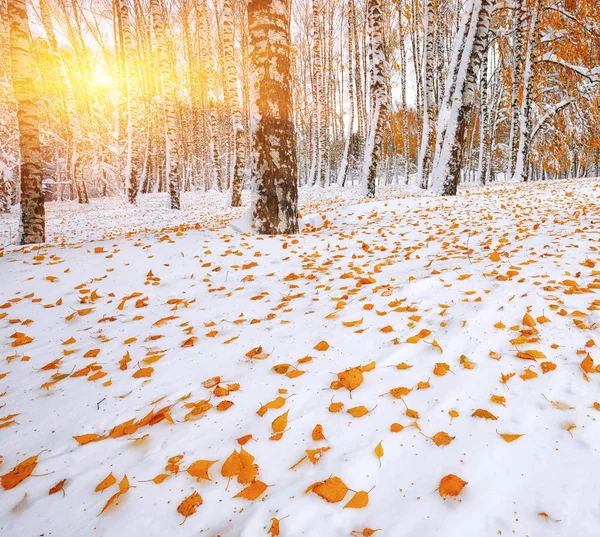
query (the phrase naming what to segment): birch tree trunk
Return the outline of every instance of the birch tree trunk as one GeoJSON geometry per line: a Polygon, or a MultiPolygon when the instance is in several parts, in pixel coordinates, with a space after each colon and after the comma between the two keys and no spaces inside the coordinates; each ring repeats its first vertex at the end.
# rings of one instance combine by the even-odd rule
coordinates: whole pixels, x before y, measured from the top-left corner
{"type": "Polygon", "coordinates": [[[436,189],[444,195],[456,195],[462,171],[462,160],[468,121],[474,104],[477,75],[487,43],[491,13],[495,5],[496,0],[473,0],[471,6],[471,15],[467,33],[463,36],[458,34],[456,39],[462,41],[461,48],[461,58],[454,83],[454,88],[449,115],[444,116],[440,112],[440,120],[446,123],[443,127],[438,124],[438,130],[444,130],[444,135],[433,172],[433,182],[436,189]]]}
{"type": "Polygon", "coordinates": [[[397,2],[398,15],[399,21],[399,37],[400,59],[400,72],[401,94],[402,128],[404,167],[405,184],[409,184],[409,143],[408,120],[408,114],[406,96],[406,83],[407,79],[406,72],[406,51],[405,42],[406,36],[404,32],[404,19],[402,11],[403,7],[403,2],[397,2]]]}
{"type": "Polygon", "coordinates": [[[368,0],[368,15],[371,34],[369,57],[370,61],[370,71],[371,97],[373,104],[370,121],[369,136],[364,162],[363,173],[366,192],[366,197],[375,198],[377,169],[382,156],[384,131],[388,108],[387,95],[387,71],[383,47],[383,9],[380,0],[368,0]]]}
{"type": "Polygon", "coordinates": [[[42,159],[39,134],[39,104],[38,97],[34,84],[33,60],[30,45],[31,38],[26,4],[25,0],[8,0],[8,14],[10,25],[10,49],[12,78],[15,97],[18,104],[17,116],[20,138],[21,166],[21,215],[20,244],[35,244],[45,242],[45,218],[44,197],[42,183],[42,159]]]}
{"type": "Polygon", "coordinates": [[[321,16],[321,8],[319,0],[312,0],[313,16],[314,72],[313,76],[314,92],[316,108],[316,144],[318,155],[316,165],[315,185],[317,183],[321,186],[325,185],[327,153],[326,144],[326,135],[327,129],[325,111],[326,113],[326,96],[323,81],[323,65],[321,35],[319,21],[321,16]]]}
{"type": "MultiPolygon", "coordinates": [[[[10,44],[7,0],[0,0],[0,114],[5,114],[6,121],[9,122],[8,118],[10,113],[9,103],[10,67],[10,44]]],[[[3,149],[0,160],[0,212],[9,212],[11,207],[11,171],[7,162],[5,162],[5,154],[3,149]]]]}
{"type": "Polygon", "coordinates": [[[434,46],[435,42],[434,5],[434,0],[425,0],[423,25],[424,29],[424,50],[421,74],[421,80],[424,96],[423,119],[423,126],[417,176],[419,184],[422,189],[426,189],[428,184],[428,178],[431,166],[431,157],[433,130],[433,118],[435,106],[434,79],[434,46]]]}
{"type": "Polygon", "coordinates": [[[348,123],[345,142],[344,150],[337,181],[341,186],[345,186],[348,172],[349,160],[349,154],[354,122],[354,112],[355,106],[354,99],[354,63],[352,29],[350,23],[350,15],[347,18],[347,46],[348,66],[347,70],[348,74],[348,91],[349,113],[348,123]]]}
{"type": "Polygon", "coordinates": [[[252,210],[252,220],[257,232],[264,234],[292,234],[298,232],[298,195],[295,133],[293,119],[291,77],[291,49],[289,0],[248,0],[249,41],[253,92],[252,114],[255,131],[253,149],[253,172],[255,188],[252,210]]]}
{"type": "Polygon", "coordinates": [[[358,27],[356,16],[356,11],[355,0],[349,0],[349,24],[352,30],[353,37],[354,67],[354,79],[356,91],[357,141],[355,152],[355,157],[358,163],[362,163],[364,158],[366,120],[366,104],[365,93],[366,89],[363,85],[363,77],[358,27]]]}
{"type": "Polygon", "coordinates": [[[171,209],[180,210],[179,166],[177,145],[177,125],[176,92],[173,69],[169,59],[167,38],[165,32],[165,20],[161,5],[159,0],[150,0],[150,5],[159,61],[159,71],[162,78],[162,88],[165,124],[165,142],[167,159],[166,170],[166,177],[171,209]]]}
{"type": "Polygon", "coordinates": [[[119,0],[119,20],[121,27],[121,50],[123,71],[122,75],[125,92],[127,121],[126,125],[127,139],[127,157],[125,172],[125,181],[127,198],[129,203],[136,204],[139,188],[139,178],[141,166],[141,158],[139,147],[134,143],[133,136],[134,123],[137,130],[143,129],[143,123],[136,121],[133,110],[132,99],[132,76],[134,65],[133,48],[132,44],[130,15],[129,11],[128,0],[119,0]]]}
{"type": "Polygon", "coordinates": [[[524,0],[515,0],[514,33],[512,51],[512,64],[511,107],[510,111],[511,117],[509,141],[509,174],[511,178],[514,175],[517,161],[519,141],[519,115],[520,111],[519,102],[519,89],[521,84],[522,72],[522,62],[525,54],[523,32],[523,25],[526,14],[524,7],[524,0]]]}
{"type": "Polygon", "coordinates": [[[486,50],[482,58],[481,73],[480,106],[480,141],[479,152],[478,175],[478,182],[482,185],[487,184],[488,164],[488,153],[490,133],[490,119],[488,97],[488,54],[486,50]]]}
{"type": "Polygon", "coordinates": [[[534,57],[536,45],[539,22],[540,0],[535,0],[535,5],[530,26],[525,69],[523,84],[524,89],[523,98],[519,115],[520,119],[520,129],[517,156],[513,179],[523,181],[528,181],[529,163],[529,155],[531,143],[531,138],[532,122],[531,113],[533,93],[534,71],[534,57]]]}
{"type": "Polygon", "coordinates": [[[235,153],[233,169],[233,175],[231,205],[235,207],[241,206],[241,202],[246,154],[246,136],[244,129],[243,117],[238,95],[238,79],[235,64],[234,53],[234,33],[233,12],[231,0],[224,0],[222,16],[223,22],[223,48],[226,83],[228,87],[226,106],[229,110],[233,132],[233,145],[235,153]]]}

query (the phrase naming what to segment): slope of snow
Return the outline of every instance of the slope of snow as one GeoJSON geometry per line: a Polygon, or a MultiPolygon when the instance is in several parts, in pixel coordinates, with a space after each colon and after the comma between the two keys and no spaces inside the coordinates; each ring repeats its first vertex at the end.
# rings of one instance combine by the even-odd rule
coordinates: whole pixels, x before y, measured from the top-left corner
{"type": "Polygon", "coordinates": [[[312,189],[303,193],[304,232],[295,237],[265,237],[235,232],[228,223],[242,214],[225,208],[224,199],[213,193],[184,198],[185,210],[176,215],[156,207],[160,200],[145,197],[141,210],[96,203],[90,208],[50,205],[50,227],[57,242],[38,248],[8,248],[0,262],[0,476],[30,457],[39,456],[33,474],[12,489],[0,491],[0,536],[262,536],[278,518],[282,536],[345,536],[365,528],[378,529],[377,536],[460,537],[498,535],[596,537],[600,521],[597,487],[600,385],[598,339],[600,272],[600,188],[595,181],[565,181],[462,191],[454,200],[429,196],[395,197],[391,188],[377,201],[363,204],[358,191],[312,189]],[[257,479],[269,487],[253,501],[233,497],[248,486],[222,476],[223,465],[245,435],[253,435],[243,446],[258,466],[257,479]],[[331,476],[339,476],[350,489],[341,502],[329,503],[306,488],[331,476]],[[457,498],[442,498],[437,490],[442,477],[453,473],[468,483],[457,498]],[[339,385],[337,373],[363,365],[362,382],[351,392],[339,385]],[[203,498],[195,513],[185,519],[176,508],[195,491],[203,498]],[[216,461],[208,470],[210,480],[193,478],[186,470],[197,460],[216,461]],[[367,507],[343,509],[354,491],[370,491],[367,507]],[[126,474],[131,488],[100,514],[126,474]],[[309,450],[327,447],[313,465],[308,459],[291,469],[309,450]],[[94,489],[111,472],[118,482],[100,493],[94,489]],[[88,434],[107,437],[81,446],[73,437],[88,434]],[[282,396],[284,404],[259,416],[258,409],[282,396]],[[438,447],[430,438],[442,431],[454,440],[438,447]],[[282,438],[275,435],[282,420],[273,421],[288,411],[282,438]],[[362,405],[369,411],[360,418],[346,412],[362,405]],[[325,440],[312,440],[315,425],[321,424],[325,440]],[[64,491],[49,495],[49,489],[65,478],[64,491]],[[471,416],[479,409],[488,411],[496,420],[471,416]],[[509,444],[499,434],[524,434],[509,444]],[[381,461],[373,452],[381,441],[381,461]],[[160,485],[149,481],[165,473],[160,485]],[[125,230],[148,232],[122,235],[125,230]],[[392,433],[392,423],[404,428],[392,433]]]}

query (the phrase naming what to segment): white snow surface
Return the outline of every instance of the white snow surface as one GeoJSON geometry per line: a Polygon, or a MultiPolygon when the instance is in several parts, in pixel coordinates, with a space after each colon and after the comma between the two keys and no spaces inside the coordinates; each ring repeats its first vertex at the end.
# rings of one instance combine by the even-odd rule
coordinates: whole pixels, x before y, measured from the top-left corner
{"type": "MultiPolygon", "coordinates": [[[[110,199],[89,205],[49,204],[48,244],[35,248],[6,247],[0,262],[0,424],[14,422],[0,429],[0,476],[27,458],[39,455],[34,473],[11,490],[0,490],[0,536],[137,536],[266,536],[273,518],[281,519],[281,536],[346,536],[366,528],[378,529],[376,537],[597,536],[600,525],[599,464],[600,373],[584,374],[580,364],[588,353],[597,367],[600,312],[600,186],[596,179],[462,189],[454,199],[404,193],[389,187],[377,200],[366,203],[357,189],[308,189],[301,192],[303,231],[295,237],[268,237],[234,231],[228,224],[248,209],[227,209],[225,196],[213,192],[183,196],[183,211],[170,212],[165,196],[143,196],[138,209],[110,199]],[[254,501],[233,497],[246,486],[221,476],[221,467],[245,434],[253,437],[242,447],[256,458],[259,480],[270,486],[254,501]],[[354,493],[331,504],[306,488],[335,475],[354,491],[370,491],[368,507],[343,509],[354,493]],[[81,445],[72,436],[95,433],[104,437],[117,425],[169,406],[171,419],[140,427],[132,434],[81,445]],[[375,362],[354,392],[330,387],[340,371],[375,362]],[[93,490],[111,471],[118,482],[126,475],[132,487],[101,515],[105,502],[118,491],[117,483],[101,493],[93,490]],[[442,477],[453,473],[468,483],[457,498],[442,498],[437,490],[442,477]],[[186,521],[176,507],[195,490],[204,501],[186,521]],[[195,460],[213,460],[208,480],[197,480],[185,471],[195,460]],[[202,382],[220,375],[220,388],[239,382],[239,390],[219,397],[202,382]],[[185,421],[189,404],[206,400],[213,406],[196,421],[185,421]],[[283,438],[271,441],[273,419],[289,411],[283,438]],[[313,466],[308,460],[291,470],[309,449],[330,447],[313,466]],[[258,416],[259,407],[281,396],[287,398],[283,407],[258,416]],[[294,379],[271,369],[282,363],[305,372],[294,379]],[[442,430],[455,440],[439,447],[429,438],[442,430]],[[536,349],[546,357],[532,360],[519,359],[516,353],[536,349]],[[178,472],[164,470],[169,458],[182,454],[178,472]],[[363,405],[371,412],[357,419],[345,411],[363,405]],[[396,400],[388,391],[401,386],[412,391],[396,400]],[[314,441],[310,432],[320,423],[326,440],[314,441]],[[488,410],[496,421],[471,416],[478,409],[488,410]],[[49,489],[64,478],[64,492],[48,495],[49,489]],[[423,330],[432,332],[414,344],[405,341],[423,330]],[[439,362],[451,368],[443,377],[433,373],[439,362]],[[497,433],[525,435],[509,444],[497,433]],[[151,367],[150,377],[134,378],[135,372],[151,367]],[[344,404],[338,413],[328,411],[331,401],[344,404]],[[245,356],[257,346],[263,348],[257,359],[245,356]],[[163,473],[169,477],[159,485],[149,480],[163,473]],[[20,347],[18,332],[34,339],[20,347]],[[225,399],[234,404],[221,412],[216,406],[225,399]],[[96,371],[71,376],[92,363],[96,371]],[[123,370],[119,363],[127,352],[132,359],[123,370]],[[505,397],[504,406],[490,401],[492,395],[505,397]],[[554,364],[556,369],[543,373],[541,362],[554,364]],[[389,429],[394,422],[406,427],[396,434],[389,429]],[[522,377],[528,368],[538,376],[525,381],[522,377]],[[381,465],[373,450],[382,442],[381,465]],[[523,325],[528,312],[536,326],[523,325]],[[500,375],[517,374],[503,383],[500,375]],[[328,350],[314,349],[323,340],[328,350]],[[362,320],[356,327],[342,324],[362,320]]],[[[16,219],[0,215],[3,244],[10,243],[16,219]]]]}

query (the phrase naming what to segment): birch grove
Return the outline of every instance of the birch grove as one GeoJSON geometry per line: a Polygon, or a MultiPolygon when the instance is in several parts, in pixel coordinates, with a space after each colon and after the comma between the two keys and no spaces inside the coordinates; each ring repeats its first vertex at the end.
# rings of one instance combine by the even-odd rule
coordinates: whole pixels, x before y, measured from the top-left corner
{"type": "MultiPolygon", "coordinates": [[[[368,196],[376,195],[377,185],[390,184],[434,190],[445,195],[456,195],[462,185],[599,175],[600,5],[592,0],[551,2],[547,0],[423,0],[291,0],[287,5],[290,30],[290,81],[297,187],[361,187],[368,196]]],[[[56,0],[23,1],[32,31],[29,65],[38,107],[43,194],[46,201],[78,200],[81,204],[102,196],[121,196],[135,206],[141,193],[167,193],[171,209],[180,209],[182,192],[214,189],[230,192],[231,206],[243,206],[255,186],[254,151],[257,118],[250,117],[253,94],[248,5],[230,0],[85,0],[69,3],[56,0]]],[[[26,162],[17,142],[22,136],[17,123],[18,81],[12,78],[9,49],[9,0],[0,0],[0,208],[3,212],[28,201],[20,196],[26,162]]]]}

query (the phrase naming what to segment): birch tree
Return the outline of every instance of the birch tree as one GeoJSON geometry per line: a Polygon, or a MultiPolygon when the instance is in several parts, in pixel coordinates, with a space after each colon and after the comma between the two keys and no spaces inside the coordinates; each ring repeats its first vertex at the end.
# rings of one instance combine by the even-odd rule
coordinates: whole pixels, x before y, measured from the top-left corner
{"type": "Polygon", "coordinates": [[[157,46],[157,53],[159,61],[159,71],[161,76],[165,126],[165,141],[167,162],[166,167],[166,175],[171,209],[180,210],[179,166],[177,142],[176,91],[173,68],[169,58],[165,19],[159,0],[150,0],[150,6],[152,15],[153,25],[157,46]]]}
{"type": "Polygon", "coordinates": [[[519,95],[521,84],[522,63],[525,55],[523,33],[523,25],[526,14],[524,8],[524,0],[515,0],[515,14],[514,19],[512,55],[512,76],[510,110],[509,165],[508,171],[511,178],[514,174],[517,160],[519,140],[519,95]]]}
{"type": "Polygon", "coordinates": [[[497,0],[471,0],[467,24],[464,20],[455,42],[455,49],[448,76],[453,78],[447,83],[446,103],[447,113],[440,112],[437,130],[443,133],[435,160],[432,178],[435,189],[444,195],[456,195],[461,176],[463,153],[465,145],[467,124],[474,102],[477,76],[487,41],[491,13],[497,0]],[[451,100],[447,99],[448,95],[452,95],[451,100]]]}
{"type": "Polygon", "coordinates": [[[126,105],[126,124],[127,144],[125,174],[125,185],[128,202],[132,204],[136,203],[139,188],[141,165],[138,145],[134,143],[134,123],[137,130],[145,128],[135,119],[132,90],[134,63],[134,58],[131,31],[131,24],[128,0],[119,0],[118,13],[121,40],[119,53],[121,57],[122,73],[122,80],[124,89],[126,105]]]}
{"type": "Polygon", "coordinates": [[[423,20],[424,36],[425,41],[421,73],[421,82],[424,96],[423,117],[423,126],[417,176],[419,184],[422,189],[426,189],[431,165],[431,157],[435,101],[434,84],[434,56],[435,34],[434,14],[435,12],[434,0],[424,0],[424,16],[423,20]]]}
{"type": "Polygon", "coordinates": [[[9,162],[16,159],[12,142],[11,130],[13,132],[13,113],[9,95],[11,91],[10,86],[10,44],[8,14],[8,0],[0,0],[0,136],[3,141],[0,142],[0,212],[9,212],[11,207],[12,181],[12,171],[9,162]]]}
{"type": "Polygon", "coordinates": [[[231,204],[234,208],[241,206],[241,202],[246,154],[246,145],[247,139],[244,131],[243,116],[238,94],[238,79],[235,64],[233,10],[231,0],[224,0],[222,15],[223,21],[223,48],[226,82],[228,88],[226,105],[230,113],[233,135],[234,160],[231,204]]]}
{"type": "Polygon", "coordinates": [[[368,15],[371,32],[369,56],[370,66],[370,89],[372,106],[369,129],[369,135],[365,156],[363,172],[366,197],[375,197],[376,189],[376,179],[378,167],[382,156],[384,128],[387,117],[388,106],[387,91],[388,84],[387,79],[388,74],[383,47],[383,26],[384,18],[381,0],[368,0],[368,15]]]}
{"type": "Polygon", "coordinates": [[[18,104],[17,116],[20,139],[19,143],[21,156],[21,211],[20,244],[35,244],[45,242],[45,218],[44,197],[42,183],[42,160],[39,129],[39,106],[38,97],[34,83],[34,70],[31,51],[31,37],[26,4],[25,0],[8,0],[8,15],[10,26],[10,48],[12,79],[15,98],[18,104]]]}
{"type": "Polygon", "coordinates": [[[252,220],[257,232],[267,234],[290,234],[298,232],[298,203],[296,151],[292,104],[289,0],[248,0],[249,49],[253,90],[252,116],[255,129],[252,160],[255,189],[252,210],[252,220]]]}
{"type": "Polygon", "coordinates": [[[532,119],[532,106],[534,75],[534,59],[537,37],[539,20],[540,0],[534,0],[535,3],[530,26],[525,68],[523,84],[523,98],[519,116],[520,120],[519,129],[519,138],[516,163],[514,170],[514,179],[523,181],[527,181],[529,169],[529,157],[531,141],[532,119]]]}

